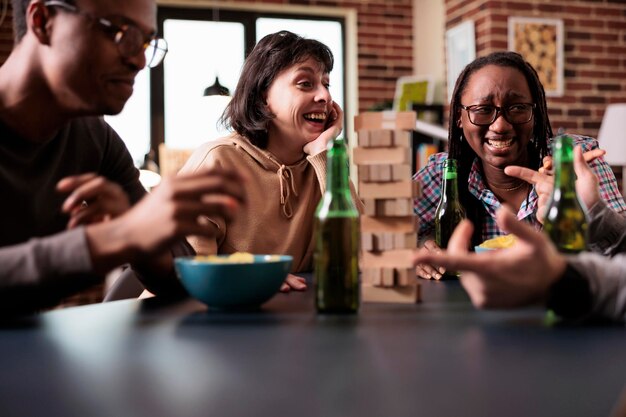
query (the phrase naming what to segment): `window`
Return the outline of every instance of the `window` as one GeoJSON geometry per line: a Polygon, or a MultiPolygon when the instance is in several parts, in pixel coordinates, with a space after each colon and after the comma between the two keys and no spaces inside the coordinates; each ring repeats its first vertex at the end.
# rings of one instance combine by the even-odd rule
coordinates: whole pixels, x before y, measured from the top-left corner
{"type": "Polygon", "coordinates": [[[225,129],[219,127],[217,123],[228,101],[225,96],[215,96],[207,97],[203,95],[204,89],[213,84],[217,76],[221,85],[227,86],[232,91],[237,82],[244,59],[244,26],[240,23],[184,20],[180,19],[166,19],[163,25],[163,34],[168,43],[170,51],[164,63],[164,138],[167,146],[177,148],[195,148],[207,141],[225,135],[225,129]]]}
{"type": "Polygon", "coordinates": [[[346,108],[344,19],[340,17],[325,17],[285,15],[244,11],[220,10],[218,15],[211,9],[169,7],[161,6],[158,11],[159,31],[168,42],[169,52],[163,64],[151,71],[143,70],[137,78],[133,95],[120,115],[105,118],[125,141],[135,162],[139,165],[150,148],[156,151],[161,142],[177,148],[194,148],[207,141],[227,133],[217,122],[226,104],[224,98],[204,97],[202,92],[219,77],[219,82],[232,92],[236,86],[246,54],[262,36],[281,30],[289,30],[305,37],[317,39],[329,46],[335,56],[335,65],[330,77],[332,98],[348,113],[346,108]]]}
{"type": "Polygon", "coordinates": [[[150,69],[144,69],[138,75],[135,80],[133,94],[126,104],[123,110],[119,115],[111,116],[105,116],[105,119],[124,141],[137,167],[144,161],[144,155],[149,152],[150,148],[150,69]]]}

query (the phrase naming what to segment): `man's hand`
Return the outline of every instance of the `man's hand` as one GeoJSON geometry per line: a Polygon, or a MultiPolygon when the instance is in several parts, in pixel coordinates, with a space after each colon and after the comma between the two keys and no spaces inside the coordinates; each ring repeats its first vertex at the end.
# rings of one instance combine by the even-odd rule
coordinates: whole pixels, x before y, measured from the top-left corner
{"type": "Polygon", "coordinates": [[[343,129],[343,118],[344,114],[342,109],[334,100],[332,103],[332,109],[328,116],[327,128],[322,132],[318,138],[306,144],[303,149],[304,153],[311,155],[316,155],[322,152],[326,149],[329,142],[337,138],[343,129]]]}
{"type": "Polygon", "coordinates": [[[245,203],[243,180],[238,173],[215,168],[166,178],[157,187],[124,214],[108,222],[94,224],[87,227],[86,232],[95,271],[105,272],[120,264],[153,261],[166,253],[171,244],[190,235],[213,236],[216,231],[212,223],[200,220],[205,217],[219,216],[228,221],[233,218],[240,206],[245,203]]]}
{"type": "MultiPolygon", "coordinates": [[[[519,178],[534,185],[536,193],[538,194],[537,219],[543,223],[553,190],[554,186],[554,179],[552,173],[551,158],[548,162],[544,157],[544,166],[537,172],[525,167],[515,166],[509,166],[505,168],[505,174],[514,177],[519,178]]],[[[576,191],[586,208],[591,208],[600,198],[597,178],[586,162],[591,161],[600,156],[604,155],[605,151],[601,150],[594,150],[587,152],[583,155],[580,145],[574,148],[574,168],[577,176],[576,185],[576,191]]]]}
{"type": "Polygon", "coordinates": [[[140,251],[144,253],[158,252],[176,240],[191,235],[212,237],[214,231],[213,225],[198,219],[202,217],[222,217],[227,221],[231,220],[245,199],[242,179],[238,173],[215,168],[192,173],[166,178],[124,216],[119,219],[126,224],[129,236],[140,251]]]}
{"type": "Polygon", "coordinates": [[[461,222],[452,235],[446,252],[415,252],[414,263],[429,263],[443,266],[451,270],[461,271],[460,281],[468,293],[474,305],[479,308],[510,308],[545,302],[550,286],[563,275],[566,267],[565,258],[559,254],[556,248],[545,234],[535,231],[530,225],[519,222],[511,212],[505,209],[500,209],[496,216],[499,227],[518,236],[517,244],[510,248],[478,253],[469,253],[467,248],[472,236],[473,226],[467,219],[461,222]]]}
{"type": "Polygon", "coordinates": [[[70,194],[63,203],[62,211],[69,214],[70,219],[66,228],[71,229],[79,225],[96,223],[117,217],[129,209],[130,203],[127,195],[120,185],[94,173],[88,173],[80,175],[66,177],[59,181],[56,187],[57,191],[70,194]]]}

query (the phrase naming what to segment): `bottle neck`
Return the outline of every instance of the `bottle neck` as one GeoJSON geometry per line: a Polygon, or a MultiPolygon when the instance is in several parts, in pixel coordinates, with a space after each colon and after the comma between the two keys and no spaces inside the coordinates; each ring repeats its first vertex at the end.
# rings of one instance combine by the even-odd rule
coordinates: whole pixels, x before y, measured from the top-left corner
{"type": "Polygon", "coordinates": [[[350,195],[349,180],[349,171],[347,154],[344,146],[335,144],[328,152],[327,177],[326,192],[335,195],[347,194],[350,195]]]}
{"type": "Polygon", "coordinates": [[[556,149],[554,156],[555,169],[554,188],[555,191],[559,190],[561,196],[565,196],[576,195],[575,186],[576,176],[573,163],[573,151],[572,144],[565,141],[562,141],[556,149]]]}
{"type": "Polygon", "coordinates": [[[458,201],[458,193],[457,174],[456,170],[448,167],[444,171],[443,193],[442,194],[445,200],[454,200],[458,201]]]}

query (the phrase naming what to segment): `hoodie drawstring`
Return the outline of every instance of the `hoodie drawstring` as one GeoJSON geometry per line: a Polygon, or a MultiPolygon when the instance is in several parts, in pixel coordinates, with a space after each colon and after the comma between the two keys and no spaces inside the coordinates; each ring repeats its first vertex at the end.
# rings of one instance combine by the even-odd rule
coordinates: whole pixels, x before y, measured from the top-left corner
{"type": "Polygon", "coordinates": [[[290,196],[292,192],[297,198],[298,194],[295,188],[294,177],[292,172],[290,168],[286,166],[281,164],[277,172],[279,179],[280,186],[281,192],[281,203],[284,215],[288,218],[290,218],[293,216],[293,212],[290,200],[290,196]],[[290,184],[285,183],[290,181],[290,184]]]}

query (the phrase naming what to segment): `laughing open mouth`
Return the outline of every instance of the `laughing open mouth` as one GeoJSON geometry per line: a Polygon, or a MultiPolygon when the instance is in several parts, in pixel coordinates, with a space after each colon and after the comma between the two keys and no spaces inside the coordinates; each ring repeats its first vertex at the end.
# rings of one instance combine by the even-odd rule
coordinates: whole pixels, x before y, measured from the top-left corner
{"type": "Polygon", "coordinates": [[[326,113],[309,113],[302,116],[307,120],[316,123],[323,123],[326,121],[327,117],[326,113]]]}
{"type": "Polygon", "coordinates": [[[514,141],[514,139],[510,138],[512,139],[502,140],[492,140],[488,139],[487,142],[490,146],[497,149],[504,148],[511,146],[514,141]]]}

